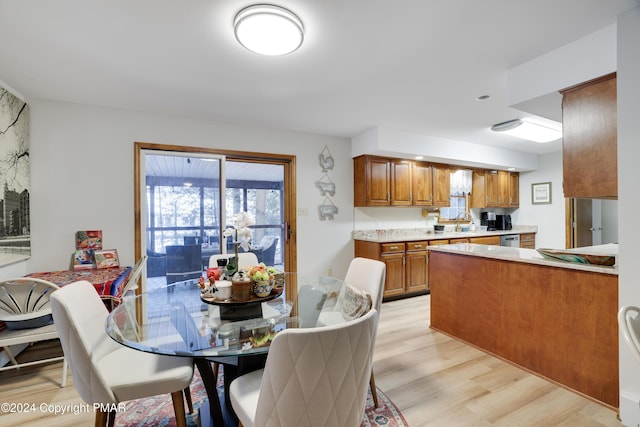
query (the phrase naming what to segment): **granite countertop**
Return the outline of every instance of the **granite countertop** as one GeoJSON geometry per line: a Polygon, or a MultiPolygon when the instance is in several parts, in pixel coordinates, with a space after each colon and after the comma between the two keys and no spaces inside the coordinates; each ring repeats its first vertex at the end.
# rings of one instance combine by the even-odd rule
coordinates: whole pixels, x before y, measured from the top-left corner
{"type": "MultiPolygon", "coordinates": [[[[530,249],[463,243],[456,244],[429,246],[427,250],[482,257],[487,258],[521,262],[546,266],[571,269],[601,273],[607,274],[618,275],[618,270],[617,265],[610,267],[552,260],[546,259],[535,250],[530,249]]],[[[578,248],[574,251],[585,253],[618,255],[618,244],[608,244],[597,246],[578,248]]]]}
{"type": "Polygon", "coordinates": [[[530,233],[537,233],[537,226],[530,226],[522,225],[516,226],[511,230],[504,230],[486,231],[478,230],[471,232],[454,232],[455,225],[446,225],[444,233],[440,234],[435,234],[432,227],[405,229],[356,230],[352,231],[352,239],[380,243],[407,241],[433,240],[493,236],[530,233]]]}

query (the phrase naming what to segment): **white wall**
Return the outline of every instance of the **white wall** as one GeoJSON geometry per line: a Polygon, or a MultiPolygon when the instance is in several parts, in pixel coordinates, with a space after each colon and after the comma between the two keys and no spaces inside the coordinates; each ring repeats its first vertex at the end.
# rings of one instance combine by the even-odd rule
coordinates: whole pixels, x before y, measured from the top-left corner
{"type": "Polygon", "coordinates": [[[67,269],[74,246],[74,232],[84,229],[103,229],[104,247],[117,249],[123,263],[131,265],[134,261],[133,164],[134,141],[142,141],[155,143],[288,154],[297,156],[297,207],[308,209],[309,215],[298,217],[298,271],[325,275],[330,267],[337,277],[343,276],[353,255],[353,245],[351,239],[353,195],[351,149],[349,139],[294,132],[272,130],[174,117],[40,100],[27,100],[31,107],[31,195],[32,257],[27,261],[1,268],[0,273],[3,277],[24,275],[31,272],[67,269]],[[335,159],[335,166],[329,175],[337,187],[333,203],[340,209],[334,221],[319,221],[316,207],[324,201],[314,183],[323,176],[317,157],[326,145],[335,159]]]}
{"type": "Polygon", "coordinates": [[[519,197],[520,201],[519,208],[512,215],[513,224],[532,225],[538,225],[538,231],[536,238],[536,247],[547,248],[565,248],[565,201],[563,191],[562,152],[557,152],[539,156],[538,170],[520,173],[519,186],[520,190],[519,197]],[[552,204],[536,205],[531,204],[531,183],[552,182],[552,204]]]}
{"type": "MultiPolygon", "coordinates": [[[[636,8],[618,17],[618,68],[617,73],[618,135],[618,198],[620,230],[619,241],[619,306],[632,305],[640,306],[640,287],[638,269],[638,259],[640,259],[640,238],[637,227],[637,217],[640,210],[640,194],[637,188],[640,177],[638,162],[640,158],[640,121],[637,116],[640,111],[640,50],[637,45],[640,38],[640,8],[636,8]]],[[[640,425],[640,366],[627,348],[620,334],[620,413],[623,424],[630,426],[640,425]]]]}

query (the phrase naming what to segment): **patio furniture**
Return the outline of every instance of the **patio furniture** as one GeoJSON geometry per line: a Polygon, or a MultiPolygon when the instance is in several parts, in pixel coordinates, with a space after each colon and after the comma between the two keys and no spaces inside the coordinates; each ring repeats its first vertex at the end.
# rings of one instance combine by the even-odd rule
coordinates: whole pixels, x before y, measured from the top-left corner
{"type": "Polygon", "coordinates": [[[254,248],[252,248],[251,252],[255,253],[257,257],[259,262],[262,262],[266,265],[270,266],[274,265],[275,254],[279,237],[272,235],[264,235],[259,244],[254,248]]]}

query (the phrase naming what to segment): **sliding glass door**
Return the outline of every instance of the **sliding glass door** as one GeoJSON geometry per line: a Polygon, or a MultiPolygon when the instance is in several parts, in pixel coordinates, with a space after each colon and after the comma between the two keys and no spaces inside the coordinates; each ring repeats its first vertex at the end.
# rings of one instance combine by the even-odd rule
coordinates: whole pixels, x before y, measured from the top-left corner
{"type": "Polygon", "coordinates": [[[139,255],[146,253],[148,257],[146,279],[147,289],[172,283],[195,280],[203,274],[212,255],[233,252],[235,243],[221,235],[224,228],[232,226],[233,216],[239,212],[246,211],[256,219],[255,224],[252,228],[251,251],[257,255],[259,262],[275,266],[282,270],[286,270],[286,255],[291,229],[287,220],[287,164],[259,158],[234,158],[224,155],[203,152],[145,149],[139,151],[138,170],[139,223],[136,227],[136,233],[139,237],[139,255]]]}

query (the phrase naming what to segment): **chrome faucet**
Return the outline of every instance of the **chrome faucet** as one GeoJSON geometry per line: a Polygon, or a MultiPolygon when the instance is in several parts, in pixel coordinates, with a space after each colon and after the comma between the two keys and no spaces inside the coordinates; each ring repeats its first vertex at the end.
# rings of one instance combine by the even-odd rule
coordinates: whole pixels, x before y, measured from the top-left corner
{"type": "Polygon", "coordinates": [[[459,212],[457,216],[456,217],[456,221],[455,230],[456,232],[460,232],[461,230],[459,223],[460,216],[463,215],[465,216],[468,221],[469,219],[468,212],[464,211],[463,212],[459,212]]]}

